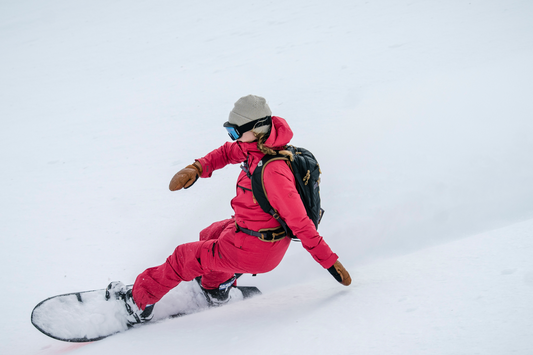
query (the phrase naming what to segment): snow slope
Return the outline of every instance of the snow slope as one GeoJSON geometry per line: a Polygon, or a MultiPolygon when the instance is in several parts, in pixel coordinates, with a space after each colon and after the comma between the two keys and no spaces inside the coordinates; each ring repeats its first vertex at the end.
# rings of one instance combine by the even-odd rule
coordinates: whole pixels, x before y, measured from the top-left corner
{"type": "Polygon", "coordinates": [[[533,314],[531,245],[533,209],[532,118],[533,106],[533,2],[516,0],[468,1],[267,1],[96,1],[86,2],[21,0],[0,2],[0,168],[1,302],[6,323],[0,327],[0,354],[118,353],[173,353],[249,352],[251,344],[260,344],[257,353],[470,354],[532,353],[531,321],[533,314]],[[238,167],[228,167],[184,192],[170,193],[166,187],[175,171],[228,140],[221,126],[235,101],[250,92],[266,97],[274,113],[287,119],[296,133],[293,143],[313,150],[323,170],[322,196],[326,214],[319,230],[352,273],[354,286],[341,287],[295,243],[278,270],[243,282],[256,284],[265,291],[264,297],[184,318],[157,324],[81,347],[48,339],[30,326],[29,317],[33,306],[50,295],[105,287],[112,279],[130,282],[146,267],[160,264],[177,244],[196,239],[199,229],[232,213],[229,204],[238,167]]]}
{"type": "Polygon", "coordinates": [[[105,353],[113,351],[140,354],[156,349],[157,353],[209,354],[219,351],[235,354],[513,354],[530,354],[533,348],[533,306],[531,300],[533,292],[533,219],[525,222],[440,246],[362,266],[354,270],[354,285],[346,289],[339,287],[328,277],[316,277],[314,282],[290,286],[244,302],[135,330],[80,349],[79,354],[105,353]]]}

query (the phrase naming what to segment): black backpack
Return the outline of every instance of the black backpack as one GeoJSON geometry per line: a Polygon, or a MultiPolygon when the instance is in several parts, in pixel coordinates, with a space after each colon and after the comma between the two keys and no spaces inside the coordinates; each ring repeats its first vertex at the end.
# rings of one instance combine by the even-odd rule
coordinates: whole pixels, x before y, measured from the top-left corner
{"type": "Polygon", "coordinates": [[[290,229],[273,208],[269,201],[265,191],[263,175],[265,167],[271,162],[277,160],[285,160],[291,169],[295,177],[297,190],[305,207],[307,214],[317,228],[325,211],[321,207],[320,190],[319,188],[321,171],[318,162],[312,153],[306,149],[292,146],[288,146],[284,149],[292,153],[292,160],[286,155],[279,153],[276,155],[265,155],[255,169],[251,177],[252,183],[252,191],[255,198],[263,211],[272,215],[282,226],[290,238],[297,238],[290,229]]]}

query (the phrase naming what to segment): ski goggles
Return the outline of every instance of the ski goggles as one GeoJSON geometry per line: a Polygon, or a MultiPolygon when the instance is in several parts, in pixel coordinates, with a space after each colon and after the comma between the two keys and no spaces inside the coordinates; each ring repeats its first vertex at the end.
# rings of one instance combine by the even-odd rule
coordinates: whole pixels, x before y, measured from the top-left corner
{"type": "Polygon", "coordinates": [[[242,135],[246,132],[258,127],[270,125],[272,122],[271,116],[267,116],[250,122],[240,126],[226,122],[223,125],[226,129],[230,137],[234,141],[242,137],[242,135]]]}

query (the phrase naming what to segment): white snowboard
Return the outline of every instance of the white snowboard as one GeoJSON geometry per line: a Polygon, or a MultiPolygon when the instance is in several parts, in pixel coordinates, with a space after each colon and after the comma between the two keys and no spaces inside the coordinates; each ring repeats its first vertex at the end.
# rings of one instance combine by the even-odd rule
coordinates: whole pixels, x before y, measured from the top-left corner
{"type": "MultiPolygon", "coordinates": [[[[124,304],[121,300],[105,300],[105,289],[95,290],[59,295],[47,299],[38,304],[34,309],[31,316],[32,324],[43,333],[55,339],[70,342],[89,342],[99,340],[130,328],[126,319],[126,310],[124,304]]],[[[192,282],[183,282],[162,298],[154,307],[153,318],[150,322],[140,324],[135,327],[169,318],[178,317],[210,308],[197,282],[192,282]]],[[[230,303],[254,296],[261,293],[256,287],[238,286],[230,290],[230,303]]]]}

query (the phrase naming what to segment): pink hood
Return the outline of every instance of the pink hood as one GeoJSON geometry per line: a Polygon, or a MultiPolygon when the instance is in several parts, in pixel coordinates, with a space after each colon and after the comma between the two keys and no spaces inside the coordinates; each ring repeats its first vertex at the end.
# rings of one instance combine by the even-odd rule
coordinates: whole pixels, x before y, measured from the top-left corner
{"type": "Polygon", "coordinates": [[[272,116],[272,127],[270,135],[268,139],[266,140],[265,145],[268,147],[278,150],[282,148],[289,143],[293,136],[293,133],[286,120],[280,117],[276,116],[272,116]]]}

